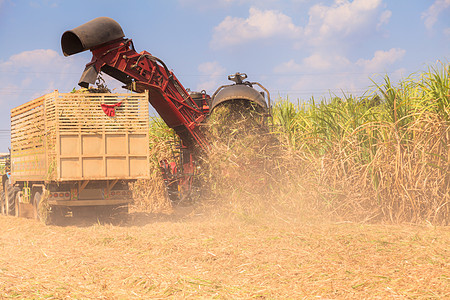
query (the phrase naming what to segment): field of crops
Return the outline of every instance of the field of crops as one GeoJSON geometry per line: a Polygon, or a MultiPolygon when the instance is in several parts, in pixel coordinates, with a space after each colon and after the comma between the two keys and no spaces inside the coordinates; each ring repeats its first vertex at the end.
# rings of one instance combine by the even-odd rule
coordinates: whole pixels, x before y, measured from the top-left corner
{"type": "MultiPolygon", "coordinates": [[[[249,130],[252,126],[245,117],[223,128],[214,123],[212,153],[206,160],[209,167],[206,181],[209,191],[202,197],[202,201],[221,201],[246,210],[254,210],[253,202],[267,201],[272,204],[302,210],[308,209],[344,220],[399,223],[404,222],[422,223],[427,222],[444,225],[450,223],[450,101],[449,64],[442,64],[421,73],[412,75],[394,84],[387,75],[382,84],[376,84],[362,96],[338,95],[319,101],[313,99],[295,104],[287,99],[279,99],[273,107],[273,118],[269,120],[271,133],[263,133],[249,130]],[[227,136],[226,141],[219,137],[227,136]]],[[[153,120],[151,132],[152,138],[151,147],[155,164],[154,173],[158,177],[157,163],[160,159],[171,155],[167,140],[173,138],[170,130],[157,118],[153,120]]],[[[155,208],[163,206],[162,187],[153,186],[153,190],[145,192],[153,199],[161,199],[155,202],[143,200],[142,205],[155,208]]],[[[225,120],[230,117],[230,112],[224,110],[225,120]]]]}
{"type": "Polygon", "coordinates": [[[432,68],[427,72],[413,75],[394,85],[388,77],[365,96],[357,98],[352,96],[334,97],[330,101],[296,106],[286,101],[279,103],[275,110],[275,124],[280,126],[283,138],[288,147],[303,154],[312,165],[315,173],[313,177],[320,198],[326,200],[325,207],[341,216],[359,219],[369,219],[393,222],[421,222],[426,221],[438,224],[448,224],[450,220],[450,133],[449,129],[450,115],[450,95],[449,68],[448,64],[432,68]]]}

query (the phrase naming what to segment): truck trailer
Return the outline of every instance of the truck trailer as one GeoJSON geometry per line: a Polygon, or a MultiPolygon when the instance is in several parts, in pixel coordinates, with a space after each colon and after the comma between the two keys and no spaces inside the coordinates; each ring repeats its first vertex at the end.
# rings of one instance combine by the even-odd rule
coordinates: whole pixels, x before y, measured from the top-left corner
{"type": "Polygon", "coordinates": [[[11,172],[9,177],[3,176],[4,199],[2,205],[4,212],[18,216],[33,217],[47,223],[66,215],[82,215],[94,211],[108,214],[128,212],[128,205],[132,200],[132,193],[128,184],[140,179],[149,179],[149,129],[148,92],[120,94],[110,93],[60,93],[55,91],[19,106],[11,110],[11,172]]]}

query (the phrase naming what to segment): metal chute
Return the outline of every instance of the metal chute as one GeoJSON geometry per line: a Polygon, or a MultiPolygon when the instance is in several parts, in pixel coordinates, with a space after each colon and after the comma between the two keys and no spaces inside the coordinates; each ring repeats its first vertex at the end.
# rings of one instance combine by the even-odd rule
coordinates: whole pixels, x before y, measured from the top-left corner
{"type": "Polygon", "coordinates": [[[61,44],[64,56],[68,56],[88,50],[100,45],[122,38],[125,36],[121,27],[115,20],[107,17],[100,17],[92,20],[71,30],[64,32],[61,39],[61,44]]]}

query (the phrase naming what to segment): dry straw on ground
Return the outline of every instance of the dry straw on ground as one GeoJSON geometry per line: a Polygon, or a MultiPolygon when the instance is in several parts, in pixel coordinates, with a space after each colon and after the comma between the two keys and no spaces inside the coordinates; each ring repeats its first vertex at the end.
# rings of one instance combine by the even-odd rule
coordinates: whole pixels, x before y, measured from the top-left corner
{"type": "Polygon", "coordinates": [[[7,299],[249,299],[301,299],[305,298],[348,299],[445,299],[449,298],[449,252],[450,235],[448,229],[429,226],[394,226],[342,223],[313,222],[309,217],[297,218],[267,213],[264,218],[236,215],[232,218],[222,218],[193,211],[179,216],[143,216],[132,214],[135,221],[129,226],[120,227],[96,224],[63,227],[47,226],[33,220],[0,216],[0,226],[3,230],[0,240],[0,298],[7,299]]]}

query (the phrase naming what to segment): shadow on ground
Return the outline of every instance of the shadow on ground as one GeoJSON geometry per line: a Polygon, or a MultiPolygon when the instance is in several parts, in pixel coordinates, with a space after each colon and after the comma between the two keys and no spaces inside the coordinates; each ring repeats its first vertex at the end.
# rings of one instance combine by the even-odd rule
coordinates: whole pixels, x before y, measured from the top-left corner
{"type": "Polygon", "coordinates": [[[186,206],[182,207],[175,207],[171,213],[154,213],[135,211],[125,215],[110,216],[106,217],[94,216],[96,215],[90,216],[77,217],[67,216],[56,221],[53,225],[61,227],[73,226],[78,227],[89,227],[95,225],[110,225],[124,227],[134,227],[132,226],[142,227],[152,223],[163,222],[177,222],[193,218],[196,216],[194,206],[186,206]]]}

